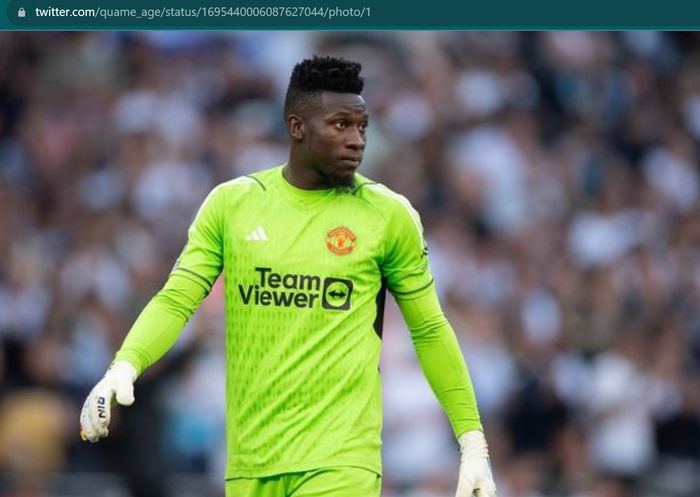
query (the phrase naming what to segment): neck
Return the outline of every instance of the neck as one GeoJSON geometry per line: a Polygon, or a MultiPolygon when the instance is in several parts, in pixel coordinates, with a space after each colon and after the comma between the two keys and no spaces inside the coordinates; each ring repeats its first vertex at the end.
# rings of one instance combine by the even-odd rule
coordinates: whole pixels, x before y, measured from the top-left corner
{"type": "Polygon", "coordinates": [[[309,190],[314,190],[327,189],[331,187],[316,172],[309,168],[304,166],[301,160],[292,153],[290,159],[283,169],[283,177],[292,185],[300,189],[309,190]]]}

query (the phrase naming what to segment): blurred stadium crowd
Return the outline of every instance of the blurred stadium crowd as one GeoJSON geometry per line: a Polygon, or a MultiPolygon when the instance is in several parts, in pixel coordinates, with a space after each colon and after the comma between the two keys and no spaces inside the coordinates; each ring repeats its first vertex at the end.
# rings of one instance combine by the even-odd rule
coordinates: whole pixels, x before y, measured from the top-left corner
{"type": "MultiPolygon", "coordinates": [[[[138,380],[135,406],[116,412],[111,437],[97,445],[83,444],[78,437],[78,412],[85,395],[101,375],[141,308],[162,284],[181,247],[197,206],[216,183],[286,161],[287,140],[281,115],[283,93],[293,63],[314,53],[342,55],[363,62],[371,124],[363,173],[408,196],[423,216],[434,273],[444,306],[468,360],[488,436],[500,497],[691,497],[700,495],[700,148],[700,34],[689,32],[284,32],[0,33],[0,495],[7,497],[120,496],[223,496],[223,305],[220,285],[205,301],[174,350],[138,380]]],[[[446,420],[422,376],[399,313],[388,306],[383,363],[385,407],[385,497],[451,497],[457,478],[457,448],[446,420]]]]}

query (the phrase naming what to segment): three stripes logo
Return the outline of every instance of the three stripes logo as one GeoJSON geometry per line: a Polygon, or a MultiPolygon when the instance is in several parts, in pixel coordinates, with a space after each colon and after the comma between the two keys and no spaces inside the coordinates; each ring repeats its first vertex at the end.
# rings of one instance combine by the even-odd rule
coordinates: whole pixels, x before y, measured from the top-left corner
{"type": "Polygon", "coordinates": [[[247,241],[268,241],[267,235],[262,225],[259,226],[244,238],[247,241]]]}

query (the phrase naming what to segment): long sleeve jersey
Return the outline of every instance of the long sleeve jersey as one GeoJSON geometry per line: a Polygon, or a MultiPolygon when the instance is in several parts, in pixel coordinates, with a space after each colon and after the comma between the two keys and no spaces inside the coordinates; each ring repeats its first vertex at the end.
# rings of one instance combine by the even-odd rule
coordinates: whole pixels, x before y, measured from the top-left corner
{"type": "Polygon", "coordinates": [[[226,478],[260,477],[332,466],[359,466],[381,474],[381,387],[379,367],[385,290],[393,292],[409,328],[422,369],[457,434],[482,428],[468,371],[452,329],[440,309],[428,263],[427,250],[419,217],[405,198],[358,174],[353,189],[301,190],[286,182],[280,166],[217,185],[202,204],[189,230],[188,241],[163,289],[150,301],[136,321],[115,358],[131,361],[140,373],[170,349],[185,324],[223,271],[226,315],[227,463],[226,478]]]}

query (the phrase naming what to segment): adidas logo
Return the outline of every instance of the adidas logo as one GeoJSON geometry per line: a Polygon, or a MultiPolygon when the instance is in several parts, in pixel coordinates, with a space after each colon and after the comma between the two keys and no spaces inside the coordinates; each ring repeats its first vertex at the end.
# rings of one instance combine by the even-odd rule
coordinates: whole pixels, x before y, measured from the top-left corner
{"type": "Polygon", "coordinates": [[[267,235],[262,225],[260,225],[253,231],[245,237],[245,241],[267,241],[268,239],[267,235]]]}

